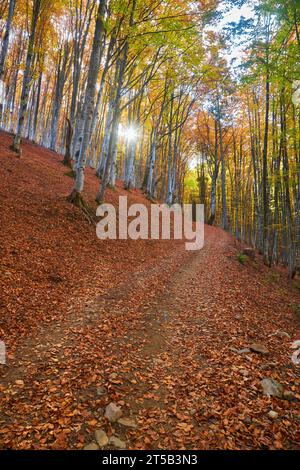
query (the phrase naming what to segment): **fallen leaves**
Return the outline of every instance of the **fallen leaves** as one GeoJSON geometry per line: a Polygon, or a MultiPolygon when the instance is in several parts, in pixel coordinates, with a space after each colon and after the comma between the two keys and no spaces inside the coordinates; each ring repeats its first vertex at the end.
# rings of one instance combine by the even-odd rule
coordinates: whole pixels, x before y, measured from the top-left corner
{"type": "Polygon", "coordinates": [[[16,380],[15,383],[18,387],[23,388],[24,386],[24,381],[20,379],[18,380],[16,380]]]}
{"type": "MultiPolygon", "coordinates": [[[[206,248],[191,257],[179,243],[136,241],[96,242],[93,230],[85,223],[77,210],[65,202],[69,181],[56,155],[28,144],[24,144],[24,160],[12,160],[7,148],[6,137],[0,137],[3,153],[1,197],[5,197],[2,254],[4,275],[1,279],[1,301],[5,308],[2,334],[7,343],[10,369],[3,368],[3,384],[0,389],[3,414],[0,421],[1,447],[6,448],[81,449],[92,440],[96,429],[103,429],[109,438],[117,434],[130,448],[143,449],[216,449],[297,448],[298,402],[264,397],[260,382],[265,376],[282,382],[299,401],[297,370],[290,357],[291,353],[286,335],[272,335],[274,331],[288,332],[292,342],[299,337],[288,307],[291,298],[299,299],[299,295],[283,277],[280,291],[265,280],[266,269],[258,258],[256,271],[242,268],[236,261],[235,244],[229,235],[214,227],[206,227],[206,248]],[[123,409],[125,419],[110,424],[104,416],[106,406],[112,402],[123,409]],[[252,343],[263,345],[269,351],[268,358],[244,347],[252,343]],[[21,205],[24,210],[20,219],[13,218],[21,205]],[[269,413],[271,406],[276,417],[271,420],[269,413]]],[[[87,196],[92,201],[98,181],[87,171],[87,196]]],[[[116,192],[108,191],[109,202],[115,203],[122,190],[119,185],[116,192]]],[[[133,202],[145,202],[138,191],[128,194],[133,202]]]]}

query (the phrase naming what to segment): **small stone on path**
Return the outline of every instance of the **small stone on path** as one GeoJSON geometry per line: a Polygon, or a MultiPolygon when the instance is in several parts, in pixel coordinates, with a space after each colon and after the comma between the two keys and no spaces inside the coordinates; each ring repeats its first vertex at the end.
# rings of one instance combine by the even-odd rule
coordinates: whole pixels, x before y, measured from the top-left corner
{"type": "Polygon", "coordinates": [[[253,343],[248,347],[253,351],[262,354],[268,354],[269,352],[267,348],[263,345],[259,343],[253,343]]]}
{"type": "Polygon", "coordinates": [[[119,449],[126,449],[126,443],[117,437],[113,436],[112,436],[109,441],[109,444],[119,449]]]}
{"type": "Polygon", "coordinates": [[[119,407],[114,403],[110,403],[106,408],[105,413],[105,417],[112,423],[117,421],[122,415],[123,414],[120,407],[119,407]]]}
{"type": "Polygon", "coordinates": [[[98,396],[101,396],[105,394],[106,393],[106,389],[103,387],[97,387],[96,392],[98,396]]]}
{"type": "Polygon", "coordinates": [[[20,379],[18,380],[16,380],[15,383],[18,387],[23,388],[24,386],[24,381],[20,379]]]}
{"type": "Polygon", "coordinates": [[[97,444],[93,442],[92,442],[88,444],[84,447],[84,450],[99,450],[99,448],[97,444]]]}
{"type": "Polygon", "coordinates": [[[99,447],[103,447],[108,444],[109,440],[105,432],[104,431],[100,429],[96,429],[95,433],[95,437],[96,441],[99,446],[99,447]]]}
{"type": "Polygon", "coordinates": [[[277,398],[282,398],[284,389],[282,385],[278,382],[275,380],[271,378],[264,378],[261,382],[263,389],[265,395],[279,397],[277,398]]]}
{"type": "Polygon", "coordinates": [[[268,416],[272,419],[276,419],[278,417],[278,413],[272,410],[271,409],[268,413],[268,416]]]}
{"type": "Polygon", "coordinates": [[[132,420],[128,418],[125,417],[123,418],[118,419],[117,423],[126,427],[135,428],[137,428],[137,424],[132,420]]]}

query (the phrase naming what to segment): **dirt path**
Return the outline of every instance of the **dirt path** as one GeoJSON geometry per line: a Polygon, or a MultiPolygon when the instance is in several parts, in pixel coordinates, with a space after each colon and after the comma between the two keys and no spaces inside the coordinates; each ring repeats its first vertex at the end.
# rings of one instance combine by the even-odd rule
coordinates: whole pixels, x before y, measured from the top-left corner
{"type": "Polygon", "coordinates": [[[132,274],[118,286],[108,290],[84,310],[74,313],[62,322],[49,324],[34,337],[23,342],[3,378],[1,402],[2,407],[0,439],[4,448],[81,448],[93,439],[94,429],[99,428],[126,441],[127,448],[230,449],[296,448],[299,443],[299,402],[267,398],[262,393],[260,382],[263,377],[272,377],[281,382],[299,398],[299,381],[296,368],[290,361],[290,341],[297,338],[297,327],[289,311],[289,293],[284,286],[272,291],[264,269],[256,262],[243,267],[236,259],[237,250],[230,236],[220,230],[207,227],[205,248],[199,252],[186,255],[173,253],[171,257],[160,261],[151,269],[140,270],[132,274]],[[113,401],[122,407],[124,415],[136,421],[137,429],[127,428],[118,424],[110,425],[103,416],[106,405],[113,401]],[[235,350],[246,347],[253,341],[263,343],[269,350],[268,356],[253,353],[239,354],[235,350]],[[291,340],[273,335],[277,330],[289,332],[291,340]],[[269,419],[268,412],[272,409],[279,413],[276,420],[269,419]],[[178,267],[174,274],[174,262],[178,267]],[[152,294],[144,297],[144,291],[152,294]]]}

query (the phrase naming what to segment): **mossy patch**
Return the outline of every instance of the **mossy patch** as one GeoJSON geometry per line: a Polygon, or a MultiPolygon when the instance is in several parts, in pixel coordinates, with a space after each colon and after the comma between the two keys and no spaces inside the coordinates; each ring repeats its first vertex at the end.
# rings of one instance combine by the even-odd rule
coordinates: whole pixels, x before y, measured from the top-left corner
{"type": "Polygon", "coordinates": [[[239,262],[240,263],[244,265],[248,260],[248,256],[242,253],[240,253],[237,255],[237,259],[239,262]]]}

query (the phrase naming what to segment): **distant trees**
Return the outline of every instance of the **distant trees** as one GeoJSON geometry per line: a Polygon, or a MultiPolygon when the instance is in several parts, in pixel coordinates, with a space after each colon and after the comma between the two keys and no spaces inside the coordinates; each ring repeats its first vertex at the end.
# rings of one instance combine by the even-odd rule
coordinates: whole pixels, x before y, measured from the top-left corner
{"type": "Polygon", "coordinates": [[[34,53],[34,49],[37,26],[38,21],[42,3],[42,0],[34,0],[33,5],[32,15],[31,22],[28,45],[26,56],[25,66],[22,84],[22,88],[20,100],[19,113],[18,117],[17,130],[13,142],[13,150],[20,154],[20,146],[22,134],[25,122],[25,116],[27,109],[28,101],[29,97],[30,85],[32,70],[32,62],[34,53]]]}
{"type": "Polygon", "coordinates": [[[207,12],[215,8],[214,2],[205,8],[182,4],[176,0],[154,3],[149,0],[118,0],[93,2],[89,0],[73,0],[69,2],[42,0],[28,0],[28,8],[18,8],[13,17],[15,3],[11,0],[4,10],[6,18],[6,31],[1,44],[1,65],[7,92],[4,107],[4,124],[7,129],[14,130],[13,149],[20,154],[21,137],[29,137],[54,150],[64,152],[64,164],[72,166],[76,176],[71,201],[78,201],[84,188],[84,173],[86,165],[95,167],[100,178],[97,201],[103,200],[107,185],[114,186],[117,178],[124,178],[124,187],[143,186],[149,197],[161,197],[170,203],[178,198],[181,189],[186,158],[182,153],[182,139],[188,118],[193,109],[204,53],[199,34],[204,26],[207,12]],[[3,63],[9,50],[9,64],[4,68],[3,63]],[[7,39],[13,27],[12,42],[7,39]]]}
{"type": "MultiPolygon", "coordinates": [[[[212,82],[204,91],[211,104],[208,108],[204,98],[204,109],[198,115],[196,131],[192,141],[201,154],[207,178],[199,179],[199,185],[206,181],[206,195],[211,193],[210,214],[206,216],[209,223],[220,223],[225,228],[229,228],[238,238],[246,241],[259,249],[263,255],[265,263],[270,266],[280,261],[287,265],[291,278],[300,264],[299,210],[300,178],[299,156],[300,152],[300,109],[292,102],[293,84],[299,75],[299,43],[298,39],[300,15],[300,6],[295,2],[271,2],[261,2],[257,10],[256,21],[250,29],[252,45],[248,52],[243,75],[227,89],[223,85],[221,95],[215,91],[224,81],[221,76],[214,76],[212,82]]],[[[222,69],[219,63],[218,72],[222,69]]]]}
{"type": "MultiPolygon", "coordinates": [[[[4,74],[4,67],[7,54],[8,50],[9,40],[11,29],[12,22],[15,6],[15,0],[10,0],[9,3],[8,12],[6,21],[5,30],[2,42],[2,46],[0,56],[0,79],[2,85],[4,74]]],[[[3,104],[4,103],[0,102],[0,126],[1,124],[2,118],[3,104]]],[[[4,89],[3,92],[5,91],[4,89]]]]}

